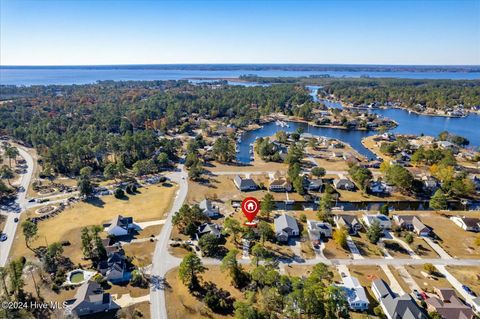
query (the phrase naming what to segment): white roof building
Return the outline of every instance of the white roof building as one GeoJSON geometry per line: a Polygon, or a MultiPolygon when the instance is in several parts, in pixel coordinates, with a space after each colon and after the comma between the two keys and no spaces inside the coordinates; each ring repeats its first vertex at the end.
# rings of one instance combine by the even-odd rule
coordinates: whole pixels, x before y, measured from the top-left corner
{"type": "Polygon", "coordinates": [[[356,277],[348,276],[343,278],[342,277],[343,285],[339,285],[344,290],[346,298],[349,304],[349,307],[354,310],[361,311],[367,310],[369,306],[369,301],[366,294],[364,287],[361,285],[356,277]]]}

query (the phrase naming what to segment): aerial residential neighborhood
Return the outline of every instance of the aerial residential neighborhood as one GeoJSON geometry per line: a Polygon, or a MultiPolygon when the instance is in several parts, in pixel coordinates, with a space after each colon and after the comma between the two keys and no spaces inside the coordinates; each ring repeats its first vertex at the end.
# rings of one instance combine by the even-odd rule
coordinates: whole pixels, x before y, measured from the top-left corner
{"type": "Polygon", "coordinates": [[[399,0],[217,1],[203,0],[162,1],[0,0],[0,319],[399,319],[480,319],[480,0],[404,1],[399,0]]]}

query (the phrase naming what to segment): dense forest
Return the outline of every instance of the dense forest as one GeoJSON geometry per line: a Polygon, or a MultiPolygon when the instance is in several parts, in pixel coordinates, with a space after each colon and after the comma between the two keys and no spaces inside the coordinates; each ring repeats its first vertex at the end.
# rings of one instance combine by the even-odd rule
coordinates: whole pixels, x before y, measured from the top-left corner
{"type": "Polygon", "coordinates": [[[367,104],[377,102],[384,105],[398,103],[403,107],[410,108],[415,108],[419,104],[425,107],[437,109],[444,109],[462,104],[466,108],[470,108],[480,106],[480,80],[435,80],[423,79],[419,80],[413,79],[373,78],[334,78],[318,76],[295,78],[290,77],[280,78],[265,78],[252,75],[240,76],[242,80],[261,83],[280,83],[321,85],[324,89],[319,91],[324,97],[332,94],[338,99],[344,102],[356,105],[367,104]]]}
{"type": "Polygon", "coordinates": [[[186,81],[136,81],[121,82],[103,81],[96,84],[86,85],[16,87],[12,86],[4,86],[0,88],[0,94],[4,100],[8,97],[12,99],[0,106],[0,132],[13,137],[35,147],[44,160],[58,173],[78,174],[82,167],[89,166],[95,169],[103,169],[109,162],[121,160],[127,167],[132,167],[136,161],[153,158],[158,150],[165,152],[174,160],[175,153],[168,139],[158,139],[158,133],[181,128],[185,133],[197,123],[196,119],[214,119],[230,125],[242,126],[257,122],[261,116],[272,112],[295,113],[297,105],[312,101],[308,91],[301,86],[291,85],[277,85],[269,87],[244,87],[219,84],[191,84],[186,81]]]}

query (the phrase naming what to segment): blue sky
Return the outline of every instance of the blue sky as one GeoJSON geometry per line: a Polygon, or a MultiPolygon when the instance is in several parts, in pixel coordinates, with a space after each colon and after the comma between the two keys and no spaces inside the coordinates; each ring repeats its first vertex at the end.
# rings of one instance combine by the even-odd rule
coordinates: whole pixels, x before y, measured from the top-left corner
{"type": "Polygon", "coordinates": [[[80,65],[103,64],[224,63],[330,63],[359,64],[471,64],[480,65],[480,0],[430,1],[267,1],[139,1],[115,0],[96,1],[58,0],[52,1],[0,0],[0,64],[5,65],[80,65]]]}

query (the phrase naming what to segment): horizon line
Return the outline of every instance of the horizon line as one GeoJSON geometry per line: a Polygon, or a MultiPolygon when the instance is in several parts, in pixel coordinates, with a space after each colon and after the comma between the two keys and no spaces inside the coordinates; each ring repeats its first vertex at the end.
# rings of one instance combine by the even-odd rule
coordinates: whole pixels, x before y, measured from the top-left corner
{"type": "Polygon", "coordinates": [[[262,65],[271,66],[284,66],[288,65],[297,66],[397,66],[404,67],[402,66],[421,67],[480,67],[480,64],[382,64],[360,63],[286,63],[259,63],[255,62],[249,63],[241,63],[230,62],[226,63],[140,63],[101,64],[6,64],[0,64],[0,68],[5,67],[102,67],[125,66],[196,66],[209,65],[224,66],[244,65],[246,66],[251,65],[258,66],[262,65]]]}

